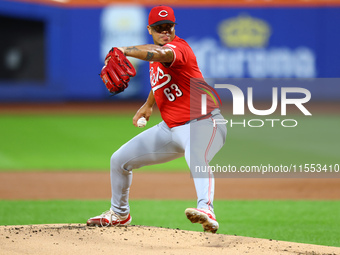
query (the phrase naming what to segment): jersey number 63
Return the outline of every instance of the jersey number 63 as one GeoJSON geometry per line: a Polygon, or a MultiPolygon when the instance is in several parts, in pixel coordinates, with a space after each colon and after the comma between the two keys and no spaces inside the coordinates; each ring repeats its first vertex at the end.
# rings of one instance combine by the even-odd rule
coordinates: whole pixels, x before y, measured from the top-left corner
{"type": "Polygon", "coordinates": [[[164,93],[168,99],[168,100],[172,102],[172,101],[176,100],[176,97],[180,97],[184,94],[183,93],[180,89],[177,84],[171,84],[173,85],[169,85],[171,86],[164,89],[164,93]]]}

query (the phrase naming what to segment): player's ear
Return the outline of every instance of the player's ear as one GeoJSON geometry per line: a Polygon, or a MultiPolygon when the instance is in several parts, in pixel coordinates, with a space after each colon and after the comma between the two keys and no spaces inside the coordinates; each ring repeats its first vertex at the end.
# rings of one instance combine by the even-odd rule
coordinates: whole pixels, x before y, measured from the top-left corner
{"type": "Polygon", "coordinates": [[[148,25],[147,28],[150,35],[152,34],[151,31],[152,28],[148,25]]]}

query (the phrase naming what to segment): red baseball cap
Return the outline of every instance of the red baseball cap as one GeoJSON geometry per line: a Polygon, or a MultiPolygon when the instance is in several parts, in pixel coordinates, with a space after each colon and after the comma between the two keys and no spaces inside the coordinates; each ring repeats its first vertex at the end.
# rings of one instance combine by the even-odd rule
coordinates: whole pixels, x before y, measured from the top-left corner
{"type": "Polygon", "coordinates": [[[155,26],[167,23],[176,24],[175,21],[175,17],[174,12],[172,8],[167,6],[157,6],[153,8],[152,8],[149,14],[149,18],[148,20],[149,26],[155,26]]]}

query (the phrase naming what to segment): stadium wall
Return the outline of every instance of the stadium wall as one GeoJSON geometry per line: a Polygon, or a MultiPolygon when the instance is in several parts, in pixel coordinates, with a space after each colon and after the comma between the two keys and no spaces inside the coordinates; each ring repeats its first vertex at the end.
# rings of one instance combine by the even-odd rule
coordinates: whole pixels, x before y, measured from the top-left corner
{"type": "MultiPolygon", "coordinates": [[[[0,45],[0,102],[21,102],[38,101],[43,102],[76,101],[94,101],[111,100],[109,95],[99,76],[106,53],[113,46],[119,46],[152,43],[152,39],[146,31],[148,11],[153,7],[141,1],[139,5],[128,3],[112,3],[100,6],[96,1],[71,0],[69,5],[60,2],[44,1],[0,1],[1,38],[0,45]]],[[[187,5],[173,4],[177,19],[176,34],[188,41],[196,54],[201,70],[206,78],[253,78],[288,79],[295,78],[309,80],[317,78],[333,78],[331,83],[326,79],[326,87],[320,80],[309,84],[313,99],[326,100],[340,100],[340,87],[336,83],[340,73],[340,35],[337,31],[340,23],[340,1],[312,1],[303,4],[299,1],[279,1],[275,4],[265,4],[258,0],[256,4],[247,5],[241,0],[238,5],[231,1],[214,1],[203,6],[200,1],[184,1],[187,5]]],[[[132,60],[137,70],[137,76],[133,78],[127,90],[118,96],[115,100],[145,99],[149,92],[148,62],[132,60]]],[[[259,86],[254,96],[261,99],[261,95],[268,95],[267,86],[259,86]]]]}

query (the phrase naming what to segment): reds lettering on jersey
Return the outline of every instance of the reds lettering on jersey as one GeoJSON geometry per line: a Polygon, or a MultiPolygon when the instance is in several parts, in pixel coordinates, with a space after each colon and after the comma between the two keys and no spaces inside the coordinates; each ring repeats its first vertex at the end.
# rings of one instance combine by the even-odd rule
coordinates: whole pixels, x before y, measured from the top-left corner
{"type": "MultiPolygon", "coordinates": [[[[159,62],[150,62],[150,79],[151,85],[157,105],[160,111],[162,117],[165,122],[170,128],[184,124],[191,120],[201,116],[197,111],[193,115],[193,91],[190,87],[190,78],[204,78],[198,67],[196,58],[192,50],[186,41],[176,36],[173,41],[164,45],[172,50],[174,54],[174,60],[168,67],[159,62]],[[190,100],[190,91],[192,92],[191,99],[191,103],[190,100]]],[[[207,100],[207,108],[209,112],[218,107],[218,106],[208,95],[207,100]]],[[[201,100],[201,96],[195,97],[194,100],[196,104],[200,106],[201,100]]]]}

